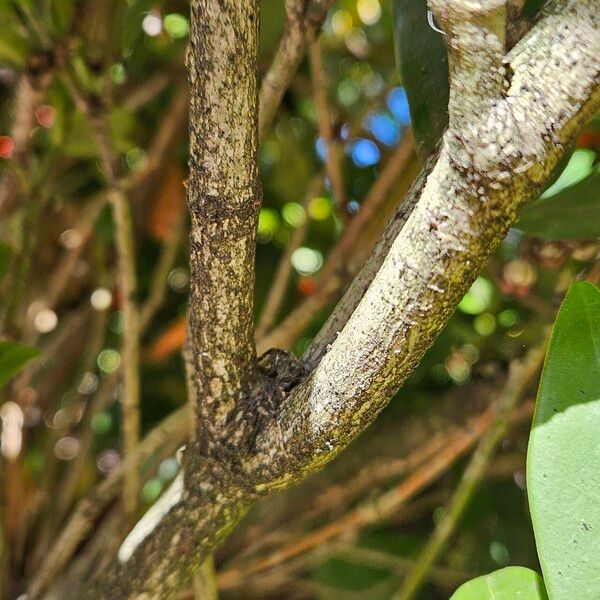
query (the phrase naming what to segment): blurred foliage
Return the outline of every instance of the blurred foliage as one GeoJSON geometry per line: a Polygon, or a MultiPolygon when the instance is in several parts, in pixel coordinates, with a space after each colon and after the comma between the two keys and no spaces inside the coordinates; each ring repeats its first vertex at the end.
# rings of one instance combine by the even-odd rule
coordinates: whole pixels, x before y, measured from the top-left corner
{"type": "Polygon", "coordinates": [[[3,385],[18,373],[25,365],[28,362],[39,355],[40,351],[36,348],[34,348],[15,343],[0,341],[0,385],[3,385]]]}
{"type": "Polygon", "coordinates": [[[442,34],[434,29],[428,24],[427,0],[393,0],[394,12],[394,37],[397,61],[401,78],[406,90],[411,110],[412,123],[418,152],[424,159],[431,153],[439,141],[448,123],[449,75],[446,50],[442,34]]]}

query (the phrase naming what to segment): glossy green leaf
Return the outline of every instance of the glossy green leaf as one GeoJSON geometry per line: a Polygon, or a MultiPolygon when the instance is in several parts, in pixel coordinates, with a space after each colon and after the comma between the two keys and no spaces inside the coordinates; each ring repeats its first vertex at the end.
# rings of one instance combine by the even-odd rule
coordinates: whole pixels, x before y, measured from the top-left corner
{"type": "Polygon", "coordinates": [[[600,316],[600,291],[590,283],[580,282],[571,287],[557,317],[543,370],[528,450],[527,475],[530,508],[538,552],[547,589],[553,600],[597,599],[600,594],[600,316]]]}
{"type": "Polygon", "coordinates": [[[36,348],[31,347],[16,343],[2,341],[0,344],[0,386],[4,385],[22,369],[27,362],[40,355],[40,351],[36,348]]]}
{"type": "Polygon", "coordinates": [[[535,201],[524,209],[516,227],[528,234],[547,239],[570,239],[574,240],[595,238],[600,236],[600,168],[596,167],[587,177],[575,184],[548,198],[542,198],[535,201]]]}
{"type": "Polygon", "coordinates": [[[0,241],[0,281],[7,273],[12,255],[12,250],[10,246],[5,243],[0,241]]]}
{"type": "Polygon", "coordinates": [[[424,159],[432,152],[442,135],[448,123],[449,78],[448,73],[447,55],[442,35],[431,28],[427,18],[427,0],[393,0],[394,38],[397,63],[401,81],[406,90],[410,108],[413,130],[418,154],[424,159]]]}
{"type": "Polygon", "coordinates": [[[508,567],[474,579],[464,584],[452,595],[451,600],[547,600],[548,596],[541,578],[536,572],[524,567],[508,567]]]}
{"type": "Polygon", "coordinates": [[[555,182],[542,194],[541,198],[548,198],[577,183],[591,174],[596,155],[592,150],[584,149],[577,149],[572,154],[565,168],[555,182]]]}

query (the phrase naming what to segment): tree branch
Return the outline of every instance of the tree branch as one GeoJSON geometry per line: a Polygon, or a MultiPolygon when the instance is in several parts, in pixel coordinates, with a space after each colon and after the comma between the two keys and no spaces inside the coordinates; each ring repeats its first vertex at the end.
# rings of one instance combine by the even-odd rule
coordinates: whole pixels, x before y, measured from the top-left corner
{"type": "Polygon", "coordinates": [[[188,57],[192,101],[190,112],[190,175],[188,187],[188,201],[192,218],[191,253],[190,337],[197,386],[196,395],[203,400],[195,407],[197,440],[203,445],[203,453],[219,452],[228,427],[227,419],[256,377],[253,313],[254,268],[257,226],[261,195],[257,164],[258,139],[257,132],[257,91],[258,11],[255,0],[217,2],[213,0],[192,1],[192,27],[188,57]],[[237,55],[236,61],[230,56],[234,51],[237,55]]]}
{"type": "MultiPolygon", "coordinates": [[[[496,8],[499,2],[481,2],[485,10],[468,16],[478,28],[467,28],[461,1],[439,2],[445,8],[437,18],[448,33],[451,70],[450,124],[437,160],[419,193],[417,205],[393,243],[375,278],[351,317],[309,378],[294,389],[282,408],[276,426],[260,431],[256,440],[257,458],[250,460],[247,470],[259,481],[258,488],[264,491],[287,484],[326,463],[368,426],[422,358],[448,320],[468,288],[515,219],[522,204],[539,194],[550,173],[584,124],[600,107],[600,42],[597,35],[600,19],[596,0],[553,2],[539,24],[505,56],[501,55],[496,8]],[[492,48],[479,58],[470,54],[472,47],[481,46],[483,36],[492,48]],[[475,59],[481,61],[482,74],[473,75],[475,59]],[[467,90],[472,97],[461,103],[460,99],[467,90]],[[504,73],[502,83],[498,79],[498,72],[504,73]],[[288,452],[279,452],[282,442],[288,452]],[[453,30],[454,18],[460,24],[453,30]]],[[[472,11],[480,2],[469,2],[472,11]]]]}

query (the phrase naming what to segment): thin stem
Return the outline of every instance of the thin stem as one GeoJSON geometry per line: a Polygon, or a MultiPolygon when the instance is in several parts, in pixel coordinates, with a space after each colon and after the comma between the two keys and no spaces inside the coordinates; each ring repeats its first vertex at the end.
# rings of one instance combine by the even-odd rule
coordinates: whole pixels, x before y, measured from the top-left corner
{"type": "MultiPolygon", "coordinates": [[[[134,246],[134,232],[131,211],[126,195],[119,181],[115,168],[116,158],[105,115],[97,110],[81,92],[68,72],[65,78],[66,85],[76,103],[87,116],[100,157],[103,171],[110,187],[107,193],[109,203],[112,208],[115,227],[115,244],[117,251],[117,280],[121,297],[122,328],[121,369],[123,388],[122,400],[124,449],[125,456],[134,455],[139,442],[140,428],[139,402],[140,398],[139,362],[140,352],[140,327],[138,310],[135,299],[137,285],[134,246]]],[[[123,488],[123,501],[126,514],[132,519],[138,505],[139,477],[137,465],[133,464],[126,477],[123,488]]]]}
{"type": "Polygon", "coordinates": [[[193,587],[194,591],[194,600],[217,600],[218,596],[215,571],[214,560],[213,556],[211,555],[205,559],[194,579],[193,587]]]}
{"type": "Polygon", "coordinates": [[[324,308],[356,273],[367,258],[372,248],[365,234],[370,224],[386,204],[397,205],[405,195],[392,193],[397,182],[406,174],[409,184],[411,179],[409,168],[416,160],[412,135],[408,130],[403,139],[385,164],[384,168],[365,198],[358,213],[348,222],[340,238],[330,252],[320,273],[316,291],[299,305],[271,332],[260,341],[259,351],[272,347],[289,348],[320,310],[324,308]]]}
{"type": "Polygon", "coordinates": [[[347,195],[343,179],[342,164],[344,156],[342,148],[336,138],[332,121],[332,113],[327,94],[327,81],[322,58],[321,41],[317,38],[310,44],[309,53],[312,73],[313,95],[317,111],[319,135],[325,146],[326,157],[325,162],[327,174],[335,202],[342,218],[346,221],[350,216],[347,209],[347,195]]]}
{"type": "Polygon", "coordinates": [[[416,559],[414,567],[409,573],[397,594],[393,596],[393,600],[409,600],[417,594],[437,560],[445,548],[482,480],[500,442],[508,430],[514,408],[529,390],[540,370],[544,359],[548,336],[546,335],[543,343],[538,347],[530,351],[522,361],[511,365],[508,381],[498,401],[492,425],[486,434],[480,441],[442,518],[431,537],[416,559]]]}
{"type": "Polygon", "coordinates": [[[286,0],[286,6],[287,20],[285,30],[274,58],[268,71],[262,80],[260,90],[259,139],[263,139],[277,111],[285,92],[289,86],[305,54],[307,42],[316,36],[334,0],[286,0]]]}
{"type": "Polygon", "coordinates": [[[485,412],[469,423],[442,451],[437,453],[401,483],[387,491],[374,501],[363,504],[352,510],[341,518],[291,542],[265,558],[260,558],[218,574],[219,587],[227,588],[238,585],[251,575],[273,568],[286,561],[337,537],[359,530],[368,525],[380,521],[393,515],[410,499],[434,481],[471,448],[490,427],[494,413],[493,408],[488,408],[485,412]]]}
{"type": "Polygon", "coordinates": [[[152,318],[163,303],[166,293],[168,280],[168,276],[174,265],[185,227],[186,215],[182,210],[177,221],[165,239],[159,261],[154,271],[148,296],[145,301],[140,310],[140,331],[143,332],[149,324],[152,318]]]}

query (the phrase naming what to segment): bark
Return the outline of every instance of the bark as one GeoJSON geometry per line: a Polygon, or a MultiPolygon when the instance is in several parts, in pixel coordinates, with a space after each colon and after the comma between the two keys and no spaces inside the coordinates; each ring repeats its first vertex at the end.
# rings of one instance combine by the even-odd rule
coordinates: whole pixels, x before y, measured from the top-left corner
{"type": "Polygon", "coordinates": [[[191,265],[190,338],[193,342],[193,361],[197,376],[197,395],[203,400],[195,408],[198,424],[198,438],[210,453],[220,445],[228,417],[255,377],[255,351],[253,335],[253,300],[256,229],[261,197],[257,166],[257,100],[258,9],[254,0],[218,2],[214,0],[192,2],[192,27],[188,57],[191,91],[190,126],[190,177],[188,185],[188,200],[192,219],[190,260],[191,265]]]}
{"type": "Polygon", "coordinates": [[[273,351],[255,364],[251,322],[255,227],[259,196],[256,174],[256,66],[258,13],[254,1],[198,0],[192,3],[190,66],[192,86],[192,150],[189,198],[192,215],[192,284],[190,340],[193,352],[196,439],[185,454],[183,479],[158,503],[153,518],[143,521],[145,540],[127,547],[101,578],[92,598],[168,598],[189,581],[207,555],[222,540],[259,495],[291,484],[324,465],[370,424],[414,368],[449,319],[466,290],[516,218],[523,204],[537,195],[585,122],[600,108],[600,0],[556,1],[523,39],[507,52],[505,2],[498,0],[431,0],[430,5],[447,37],[451,73],[450,122],[438,154],[410,192],[412,211],[399,213],[363,282],[371,283],[359,302],[353,296],[346,306],[356,307],[339,334],[315,353],[314,370],[306,377],[305,366],[281,351],[273,351]]]}

